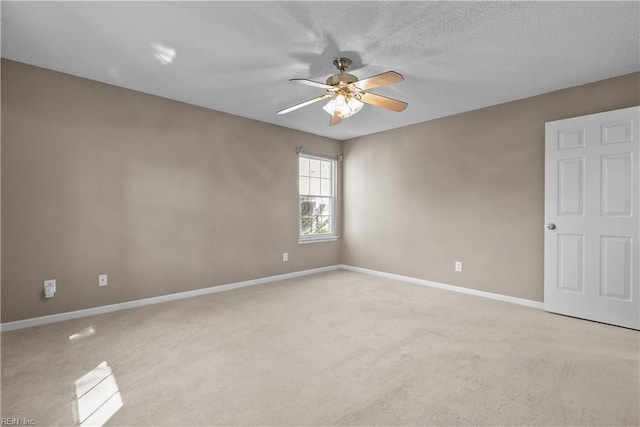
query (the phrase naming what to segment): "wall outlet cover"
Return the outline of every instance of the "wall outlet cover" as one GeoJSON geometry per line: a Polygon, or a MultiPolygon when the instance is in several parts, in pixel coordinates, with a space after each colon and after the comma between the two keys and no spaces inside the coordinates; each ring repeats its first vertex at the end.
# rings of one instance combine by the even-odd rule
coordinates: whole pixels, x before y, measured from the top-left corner
{"type": "Polygon", "coordinates": [[[100,276],[99,274],[98,282],[99,286],[107,286],[108,282],[107,278],[107,274],[101,274],[100,276]]]}
{"type": "Polygon", "coordinates": [[[57,280],[54,279],[50,280],[45,280],[44,283],[44,292],[45,298],[51,298],[55,296],[56,290],[56,281],[57,280]]]}

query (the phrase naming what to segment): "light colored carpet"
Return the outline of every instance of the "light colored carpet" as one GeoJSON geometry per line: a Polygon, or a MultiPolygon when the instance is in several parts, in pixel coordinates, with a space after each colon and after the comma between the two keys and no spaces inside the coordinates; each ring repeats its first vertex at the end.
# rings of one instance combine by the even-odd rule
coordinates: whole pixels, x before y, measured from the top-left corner
{"type": "Polygon", "coordinates": [[[123,404],[106,425],[588,425],[638,425],[640,395],[639,332],[546,313],[536,309],[345,271],[327,273],[22,330],[2,333],[2,417],[32,418],[38,425],[74,425],[77,410],[75,382],[105,360],[112,369],[123,404]],[[68,338],[84,330],[85,337],[68,338]]]}

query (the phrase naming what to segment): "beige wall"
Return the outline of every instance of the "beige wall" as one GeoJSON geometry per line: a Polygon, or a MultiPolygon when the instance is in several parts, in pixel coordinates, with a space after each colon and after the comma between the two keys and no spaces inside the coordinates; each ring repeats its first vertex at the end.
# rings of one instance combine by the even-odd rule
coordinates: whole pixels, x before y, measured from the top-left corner
{"type": "Polygon", "coordinates": [[[342,242],[297,245],[297,145],[317,154],[336,155],[342,150],[339,142],[2,59],[2,177],[2,322],[104,305],[335,264],[352,265],[540,301],[543,294],[543,242],[544,122],[640,104],[640,73],[625,76],[359,138],[345,142],[342,242]],[[42,298],[42,280],[56,278],[59,292],[51,301],[42,298]],[[109,274],[109,286],[98,288],[97,275],[109,274]],[[464,273],[453,273],[453,260],[464,261],[464,273]],[[289,252],[290,262],[280,261],[284,251],[289,252]]]}
{"type": "Polygon", "coordinates": [[[304,145],[305,151],[334,156],[340,152],[340,142],[38,68],[2,60],[2,322],[116,303],[340,263],[340,242],[297,245],[297,145],[304,145]],[[43,300],[42,280],[56,278],[58,290],[55,299],[43,300]],[[97,275],[108,273],[109,286],[98,288],[97,275]],[[289,262],[282,263],[282,252],[289,252],[289,262]]]}
{"type": "Polygon", "coordinates": [[[344,235],[342,242],[342,260],[345,264],[539,301],[543,301],[544,123],[549,121],[627,107],[640,104],[640,72],[591,84],[550,93],[347,141],[344,145],[343,183],[344,235]],[[464,272],[455,273],[453,268],[454,260],[463,260],[464,272]]]}

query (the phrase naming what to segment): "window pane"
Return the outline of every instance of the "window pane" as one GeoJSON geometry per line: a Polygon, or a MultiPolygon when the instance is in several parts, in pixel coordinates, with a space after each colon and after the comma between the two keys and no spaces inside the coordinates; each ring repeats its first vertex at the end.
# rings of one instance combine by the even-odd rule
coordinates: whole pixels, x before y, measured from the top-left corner
{"type": "Polygon", "coordinates": [[[318,233],[328,233],[330,232],[329,223],[329,216],[319,216],[315,225],[315,232],[318,233]]]}
{"type": "Polygon", "coordinates": [[[319,160],[309,159],[309,165],[310,163],[309,170],[309,176],[314,177],[320,177],[320,164],[321,162],[319,160]]]}
{"type": "Polygon", "coordinates": [[[332,199],[328,197],[312,197],[300,196],[300,235],[330,234],[332,230],[332,209],[331,207],[332,199]]]}
{"type": "Polygon", "coordinates": [[[316,195],[320,195],[320,181],[322,181],[318,178],[310,178],[310,190],[309,194],[316,195]]]}
{"type": "Polygon", "coordinates": [[[301,216],[310,216],[313,214],[315,207],[315,203],[314,203],[312,198],[306,197],[301,197],[300,200],[300,212],[301,216]]]}
{"type": "Polygon", "coordinates": [[[331,180],[327,179],[321,179],[321,190],[319,194],[323,196],[330,196],[332,195],[331,180]]]}
{"type": "Polygon", "coordinates": [[[327,161],[323,161],[322,163],[321,161],[321,177],[324,178],[330,179],[331,177],[331,169],[332,163],[327,161]]]}
{"type": "Polygon", "coordinates": [[[327,215],[331,213],[330,199],[326,198],[325,198],[315,197],[317,198],[313,198],[315,211],[314,212],[315,215],[327,215]]]}
{"type": "Polygon", "coordinates": [[[302,235],[307,235],[312,234],[312,217],[304,216],[302,218],[301,216],[300,233],[302,235]]]}
{"type": "Polygon", "coordinates": [[[309,159],[307,158],[300,157],[299,160],[299,175],[304,176],[309,176],[309,159]]]}
{"type": "Polygon", "coordinates": [[[307,177],[300,177],[299,182],[299,194],[309,194],[309,178],[307,177]]]}

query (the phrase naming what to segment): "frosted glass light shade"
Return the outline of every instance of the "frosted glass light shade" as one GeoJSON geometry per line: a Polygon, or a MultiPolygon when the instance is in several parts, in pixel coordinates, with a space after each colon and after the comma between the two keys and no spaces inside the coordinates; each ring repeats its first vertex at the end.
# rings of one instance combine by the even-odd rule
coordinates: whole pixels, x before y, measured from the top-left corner
{"type": "Polygon", "coordinates": [[[347,102],[344,96],[340,94],[327,103],[323,108],[327,113],[333,116],[336,110],[342,118],[346,118],[351,116],[359,112],[362,108],[364,104],[360,101],[352,97],[347,102]]]}

